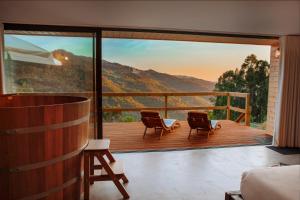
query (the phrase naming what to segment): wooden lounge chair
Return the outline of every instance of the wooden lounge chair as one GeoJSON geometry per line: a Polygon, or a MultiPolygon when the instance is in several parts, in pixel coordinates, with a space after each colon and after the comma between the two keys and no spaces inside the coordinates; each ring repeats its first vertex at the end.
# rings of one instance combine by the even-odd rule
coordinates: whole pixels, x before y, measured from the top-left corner
{"type": "Polygon", "coordinates": [[[188,116],[187,120],[190,127],[190,130],[188,138],[189,140],[193,129],[196,129],[197,133],[198,133],[199,130],[207,131],[207,137],[209,137],[209,134],[215,132],[213,131],[217,129],[222,127],[221,126],[218,122],[217,120],[209,120],[208,117],[207,113],[196,111],[190,111],[189,113],[188,111],[188,116]]]}
{"type": "Polygon", "coordinates": [[[179,122],[175,119],[165,119],[161,118],[159,112],[157,111],[153,111],[147,110],[145,111],[141,111],[141,120],[145,126],[145,128],[143,138],[145,137],[146,133],[148,128],[154,128],[154,129],[156,133],[158,129],[160,131],[160,135],[159,140],[164,132],[165,133],[173,131],[176,127],[180,126],[179,122]]]}

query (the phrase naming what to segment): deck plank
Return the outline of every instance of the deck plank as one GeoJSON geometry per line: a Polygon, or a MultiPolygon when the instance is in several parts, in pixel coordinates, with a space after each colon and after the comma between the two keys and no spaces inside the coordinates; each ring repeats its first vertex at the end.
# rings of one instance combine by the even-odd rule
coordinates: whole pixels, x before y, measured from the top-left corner
{"type": "Polygon", "coordinates": [[[127,151],[161,150],[175,149],[198,148],[216,147],[225,146],[254,145],[261,144],[257,137],[262,139],[271,137],[266,131],[245,126],[229,120],[220,120],[222,127],[207,139],[206,134],[196,134],[194,131],[190,140],[187,139],[189,131],[189,127],[186,121],[181,121],[181,126],[171,133],[164,134],[159,141],[159,135],[154,133],[154,129],[148,129],[145,139],[142,138],[144,129],[142,122],[126,122],[108,123],[104,123],[103,127],[104,133],[104,138],[109,138],[111,141],[110,148],[112,152],[127,151]]]}

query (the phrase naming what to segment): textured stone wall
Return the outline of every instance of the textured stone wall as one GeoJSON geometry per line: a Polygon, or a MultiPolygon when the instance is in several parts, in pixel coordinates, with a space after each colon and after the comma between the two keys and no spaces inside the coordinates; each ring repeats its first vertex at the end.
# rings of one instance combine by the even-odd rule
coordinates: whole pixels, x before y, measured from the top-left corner
{"type": "Polygon", "coordinates": [[[275,116],[275,105],[278,92],[279,71],[279,58],[276,58],[275,55],[276,49],[277,51],[278,46],[272,46],[271,49],[270,68],[269,86],[268,103],[267,122],[267,123],[266,129],[271,133],[273,133],[275,116]]]}

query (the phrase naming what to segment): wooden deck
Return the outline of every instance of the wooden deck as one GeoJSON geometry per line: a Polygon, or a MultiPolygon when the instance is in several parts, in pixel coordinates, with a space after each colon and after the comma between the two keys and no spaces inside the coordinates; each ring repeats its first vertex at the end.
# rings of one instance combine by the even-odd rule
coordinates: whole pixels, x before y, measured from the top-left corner
{"type": "Polygon", "coordinates": [[[164,150],[181,149],[214,147],[229,146],[252,145],[266,144],[270,142],[272,137],[266,131],[257,129],[242,125],[232,121],[226,120],[220,120],[222,127],[207,139],[206,134],[196,134],[194,131],[189,141],[187,137],[190,129],[186,121],[181,121],[181,127],[177,128],[174,132],[163,135],[160,141],[158,135],[154,133],[154,130],[148,129],[145,139],[142,138],[144,129],[143,123],[139,122],[106,123],[103,124],[104,136],[106,138],[110,138],[111,142],[110,149],[115,152],[126,151],[164,150]]]}

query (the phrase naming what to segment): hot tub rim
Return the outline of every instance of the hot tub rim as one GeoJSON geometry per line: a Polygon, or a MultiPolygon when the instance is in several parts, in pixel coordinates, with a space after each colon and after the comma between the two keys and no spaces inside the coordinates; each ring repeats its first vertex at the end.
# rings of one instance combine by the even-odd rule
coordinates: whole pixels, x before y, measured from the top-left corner
{"type": "Polygon", "coordinates": [[[5,109],[12,109],[29,108],[47,107],[60,106],[61,106],[73,104],[78,104],[82,103],[91,102],[91,98],[87,97],[78,96],[62,95],[29,95],[25,94],[27,95],[6,95],[0,96],[0,98],[3,97],[7,97],[5,98],[12,97],[16,96],[21,97],[57,97],[77,98],[81,98],[81,100],[80,101],[76,101],[63,103],[49,104],[37,105],[19,106],[0,106],[0,110],[5,109]]]}

